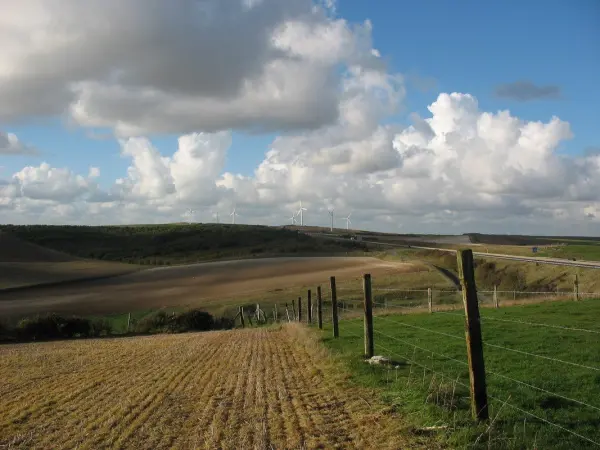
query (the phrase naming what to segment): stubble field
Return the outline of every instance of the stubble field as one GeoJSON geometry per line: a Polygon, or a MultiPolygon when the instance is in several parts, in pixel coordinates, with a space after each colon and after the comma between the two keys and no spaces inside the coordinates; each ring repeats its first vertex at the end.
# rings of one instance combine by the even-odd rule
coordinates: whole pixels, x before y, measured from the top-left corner
{"type": "Polygon", "coordinates": [[[0,346],[0,448],[231,448],[435,448],[432,443],[408,431],[404,422],[375,401],[369,391],[348,385],[338,364],[330,359],[308,331],[292,324],[279,329],[259,329],[208,333],[0,346]]]}

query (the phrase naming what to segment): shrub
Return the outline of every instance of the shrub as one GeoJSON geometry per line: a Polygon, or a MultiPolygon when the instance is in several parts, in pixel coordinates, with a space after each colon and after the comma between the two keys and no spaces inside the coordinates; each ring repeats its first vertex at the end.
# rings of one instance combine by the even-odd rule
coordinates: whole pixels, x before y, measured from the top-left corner
{"type": "Polygon", "coordinates": [[[108,320],[104,319],[95,319],[89,322],[89,332],[88,336],[93,337],[106,336],[112,334],[112,325],[108,320]]]}
{"type": "Polygon", "coordinates": [[[62,330],[66,320],[60,316],[53,314],[49,314],[47,315],[39,315],[23,319],[17,324],[16,331],[17,335],[20,339],[29,340],[52,339],[63,337],[62,330]]]}
{"type": "Polygon", "coordinates": [[[159,312],[146,316],[139,320],[135,325],[135,331],[139,333],[150,333],[155,332],[168,331],[169,319],[165,311],[159,311],[159,312]]]}
{"type": "Polygon", "coordinates": [[[204,331],[213,329],[214,321],[212,316],[207,312],[196,309],[181,313],[175,317],[178,327],[183,330],[187,330],[204,331]]]}
{"type": "Polygon", "coordinates": [[[65,318],[55,314],[49,314],[45,315],[39,315],[22,319],[17,325],[15,332],[15,337],[20,340],[29,341],[81,337],[94,337],[111,334],[112,328],[110,324],[107,320],[101,319],[90,320],[85,318],[75,317],[65,318]]]}
{"type": "Polygon", "coordinates": [[[86,319],[75,317],[71,317],[73,318],[64,319],[64,323],[62,323],[61,332],[62,336],[67,338],[71,338],[77,336],[85,337],[90,335],[90,331],[91,325],[90,321],[86,319]]]}

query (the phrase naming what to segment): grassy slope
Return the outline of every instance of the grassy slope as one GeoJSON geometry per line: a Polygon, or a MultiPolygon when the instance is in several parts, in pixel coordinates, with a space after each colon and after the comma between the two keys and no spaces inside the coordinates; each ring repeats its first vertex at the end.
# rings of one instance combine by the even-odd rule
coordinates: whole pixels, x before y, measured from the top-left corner
{"type": "Polygon", "coordinates": [[[79,257],[142,264],[175,264],[214,259],[266,255],[309,253],[329,253],[344,252],[363,247],[350,242],[339,242],[318,240],[291,230],[262,226],[201,224],[166,224],[162,225],[88,227],[84,226],[4,226],[0,229],[26,241],[79,257]]]}
{"type": "MultiPolygon", "coordinates": [[[[539,264],[527,262],[505,261],[494,259],[476,258],[476,277],[477,287],[482,290],[492,290],[495,284],[499,290],[540,292],[555,292],[557,289],[564,292],[572,292],[575,275],[579,277],[580,292],[600,292],[600,278],[598,269],[588,269],[582,268],[539,264]]],[[[428,262],[450,270],[456,274],[456,256],[445,252],[437,251],[402,249],[397,249],[394,255],[387,254],[384,259],[400,260],[404,261],[419,260],[428,262]]]]}
{"type": "MultiPolygon", "coordinates": [[[[378,389],[386,400],[421,424],[430,426],[441,425],[449,427],[439,436],[454,446],[465,447],[473,443],[486,427],[472,425],[469,415],[468,389],[460,384],[468,384],[462,314],[456,311],[451,314],[429,314],[375,317],[375,353],[386,355],[399,362],[397,369],[370,366],[362,362],[362,320],[349,320],[340,322],[341,338],[337,340],[330,339],[331,329],[326,329],[323,340],[327,345],[340,354],[354,373],[354,381],[378,389]],[[455,362],[439,355],[446,355],[459,361],[455,362]],[[459,337],[454,339],[435,332],[459,337]],[[413,360],[416,364],[406,364],[407,359],[413,360]]],[[[489,395],[528,411],[542,418],[600,442],[600,411],[565,400],[557,396],[535,390],[493,374],[500,374],[570,398],[581,400],[600,408],[600,370],[587,369],[516,353],[486,345],[484,349],[489,395]]],[[[592,300],[578,303],[552,303],[482,310],[484,342],[594,367],[599,367],[600,351],[598,344],[600,301],[592,300]],[[491,319],[516,320],[588,329],[596,332],[590,333],[499,321],[491,319]]],[[[480,439],[480,447],[486,449],[490,440],[492,448],[534,448],[537,442],[537,448],[596,448],[591,444],[507,406],[502,408],[502,401],[491,400],[491,417],[497,417],[491,430],[480,439]]]]}

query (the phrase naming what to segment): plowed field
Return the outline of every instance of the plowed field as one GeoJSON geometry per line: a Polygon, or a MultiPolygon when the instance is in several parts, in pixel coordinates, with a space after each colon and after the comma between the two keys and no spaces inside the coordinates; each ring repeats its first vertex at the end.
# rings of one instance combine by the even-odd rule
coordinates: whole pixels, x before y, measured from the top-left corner
{"type": "Polygon", "coordinates": [[[278,329],[262,329],[222,332],[2,346],[0,350],[0,448],[223,448],[230,449],[259,448],[432,448],[431,444],[409,433],[402,421],[373,400],[369,392],[347,385],[337,367],[304,329],[293,325],[278,329]]]}

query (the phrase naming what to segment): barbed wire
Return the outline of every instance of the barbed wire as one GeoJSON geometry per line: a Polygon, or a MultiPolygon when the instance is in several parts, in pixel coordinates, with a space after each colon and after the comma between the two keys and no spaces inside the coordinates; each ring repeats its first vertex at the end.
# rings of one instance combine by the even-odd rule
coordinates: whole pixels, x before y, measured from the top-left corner
{"type": "Polygon", "coordinates": [[[561,329],[572,331],[586,332],[589,333],[600,334],[600,331],[580,328],[569,327],[557,325],[539,323],[535,322],[531,322],[515,320],[498,318],[492,317],[486,315],[481,317],[484,322],[488,320],[497,321],[524,324],[533,326],[548,327],[548,328],[561,329]]]}
{"type": "Polygon", "coordinates": [[[534,414],[515,405],[488,394],[488,398],[490,398],[496,401],[501,402],[506,405],[516,410],[529,416],[539,420],[547,424],[551,425],[568,433],[593,444],[600,447],[600,443],[580,434],[551,421],[534,414]]]}
{"type": "Polygon", "coordinates": [[[563,399],[569,401],[600,411],[600,407],[595,406],[576,399],[570,398],[557,393],[539,387],[513,378],[490,370],[486,368],[486,374],[488,373],[511,381],[538,391],[546,393],[563,399]]]}
{"type": "Polygon", "coordinates": [[[483,344],[490,347],[501,349],[512,352],[526,355],[552,361],[561,363],[573,366],[583,368],[600,372],[600,368],[595,367],[563,360],[556,358],[546,356],[524,351],[510,348],[487,342],[483,341],[483,344]]]}

